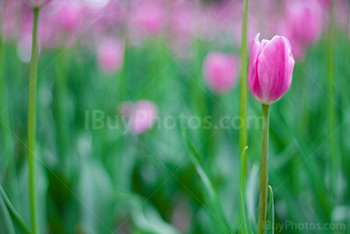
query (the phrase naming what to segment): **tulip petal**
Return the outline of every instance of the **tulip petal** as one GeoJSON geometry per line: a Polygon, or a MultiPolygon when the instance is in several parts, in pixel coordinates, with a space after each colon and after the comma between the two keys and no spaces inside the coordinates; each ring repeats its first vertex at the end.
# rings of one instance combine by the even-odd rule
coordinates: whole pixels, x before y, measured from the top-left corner
{"type": "Polygon", "coordinates": [[[249,67],[248,76],[248,87],[253,97],[258,100],[262,97],[262,93],[260,83],[258,77],[257,67],[258,65],[258,58],[261,52],[261,44],[259,41],[260,32],[255,37],[252,44],[252,50],[249,67]]]}
{"type": "Polygon", "coordinates": [[[290,87],[292,79],[292,73],[294,65],[294,59],[291,53],[291,47],[289,41],[284,37],[280,36],[276,36],[263,47],[258,59],[259,60],[257,71],[261,87],[265,87],[262,90],[262,102],[265,104],[271,104],[277,101],[287,92],[290,87]]]}

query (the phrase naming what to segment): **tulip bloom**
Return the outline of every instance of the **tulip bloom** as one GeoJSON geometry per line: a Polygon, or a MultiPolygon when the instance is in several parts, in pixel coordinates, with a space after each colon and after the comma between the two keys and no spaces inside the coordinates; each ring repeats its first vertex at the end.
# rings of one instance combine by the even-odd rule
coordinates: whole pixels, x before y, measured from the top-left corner
{"type": "Polygon", "coordinates": [[[248,84],[251,94],[258,102],[262,104],[262,136],[261,153],[260,180],[259,215],[258,228],[258,234],[264,234],[266,223],[267,195],[268,181],[268,153],[269,131],[269,105],[277,101],[284,96],[290,87],[292,80],[292,74],[295,62],[291,51],[291,47],[288,39],[282,36],[274,36],[271,41],[263,40],[260,44],[259,39],[259,34],[257,34],[253,42],[248,77],[248,84]]]}
{"type": "Polygon", "coordinates": [[[238,75],[239,63],[237,58],[233,56],[215,52],[208,55],[205,59],[203,68],[203,72],[207,83],[211,90],[217,93],[224,93],[230,91],[234,87],[238,80],[238,75]]]}
{"type": "Polygon", "coordinates": [[[125,47],[123,43],[118,43],[110,39],[107,39],[99,43],[97,50],[98,63],[101,70],[106,73],[108,74],[112,74],[116,72],[121,69],[122,66],[124,61],[124,47],[125,47]]]}
{"type": "Polygon", "coordinates": [[[39,8],[43,7],[43,6],[51,1],[52,0],[25,0],[25,1],[30,7],[35,8],[39,8]]]}
{"type": "Polygon", "coordinates": [[[163,9],[161,5],[154,2],[155,3],[150,3],[145,1],[145,2],[137,4],[135,7],[133,13],[132,11],[133,18],[136,22],[136,27],[140,27],[141,31],[142,30],[147,34],[151,36],[154,36],[160,33],[164,26],[164,22],[165,22],[163,9]]]}
{"type": "Polygon", "coordinates": [[[261,104],[269,105],[281,99],[289,89],[292,81],[292,74],[295,62],[291,50],[291,46],[287,38],[282,36],[275,36],[270,41],[266,40],[259,42],[259,34],[257,34],[253,42],[250,62],[248,74],[248,85],[251,95],[261,104]]]}
{"type": "Polygon", "coordinates": [[[322,8],[320,5],[320,3],[315,0],[296,0],[294,1],[290,1],[286,6],[286,20],[284,23],[281,34],[287,36],[290,40],[293,47],[293,52],[297,60],[302,60],[304,59],[307,48],[317,42],[321,36],[323,24],[322,24],[324,16],[322,8]]]}
{"type": "Polygon", "coordinates": [[[80,25],[82,20],[83,14],[84,13],[82,7],[77,4],[74,4],[70,2],[66,2],[59,8],[56,18],[57,16],[57,22],[61,27],[64,31],[70,32],[74,32],[80,25]]]}
{"type": "Polygon", "coordinates": [[[145,100],[141,100],[136,103],[133,107],[132,113],[130,117],[129,126],[130,129],[134,134],[139,135],[152,128],[155,123],[156,123],[157,119],[158,111],[157,107],[153,102],[145,100]]]}
{"type": "Polygon", "coordinates": [[[318,41],[321,35],[322,31],[322,26],[323,12],[321,7],[319,3],[314,0],[304,1],[300,1],[296,0],[298,1],[293,1],[288,4],[286,9],[287,9],[286,16],[287,14],[287,30],[290,31],[291,37],[295,37],[301,43],[307,45],[311,45],[318,41]]]}

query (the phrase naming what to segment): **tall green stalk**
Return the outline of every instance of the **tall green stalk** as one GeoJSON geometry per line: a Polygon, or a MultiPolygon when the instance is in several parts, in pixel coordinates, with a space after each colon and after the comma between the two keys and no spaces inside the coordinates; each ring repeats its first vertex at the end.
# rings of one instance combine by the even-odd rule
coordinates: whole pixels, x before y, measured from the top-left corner
{"type": "Polygon", "coordinates": [[[66,52],[63,51],[60,55],[57,62],[55,64],[56,68],[55,91],[55,110],[56,124],[58,136],[58,150],[61,160],[65,160],[67,155],[68,147],[70,142],[69,127],[69,122],[67,118],[68,115],[67,110],[67,105],[66,105],[68,97],[67,96],[67,59],[66,52]]]}
{"type": "Polygon", "coordinates": [[[117,78],[117,82],[118,100],[118,106],[121,107],[122,103],[125,101],[127,101],[128,75],[128,68],[129,48],[129,44],[127,38],[125,41],[124,57],[123,64],[121,72],[121,74],[118,74],[116,78],[117,78]]]}
{"type": "MultiPolygon", "coordinates": [[[[246,120],[247,116],[247,30],[248,16],[249,0],[245,0],[245,8],[243,16],[242,30],[241,47],[241,67],[240,90],[240,119],[241,123],[239,137],[239,144],[240,152],[242,152],[247,145],[247,124],[246,120]]],[[[243,164],[243,168],[241,177],[244,184],[246,180],[247,170],[247,164],[245,154],[240,160],[244,160],[243,164]]],[[[248,153],[244,150],[244,154],[248,153]]]]}
{"type": "Polygon", "coordinates": [[[29,97],[28,120],[28,147],[29,169],[29,179],[30,201],[31,216],[32,232],[34,234],[38,234],[37,204],[37,198],[35,176],[35,150],[36,110],[36,99],[37,77],[38,51],[37,40],[38,29],[38,25],[39,9],[36,7],[33,11],[34,18],[33,23],[32,48],[31,61],[30,67],[29,88],[29,97]]]}
{"type": "MultiPolygon", "coordinates": [[[[0,96],[0,107],[1,107],[0,111],[1,127],[3,143],[5,159],[4,167],[3,168],[6,172],[6,166],[10,163],[9,170],[11,177],[15,180],[16,176],[15,167],[15,162],[12,145],[12,140],[10,127],[9,114],[7,106],[6,87],[5,67],[6,55],[6,47],[4,38],[2,35],[0,46],[0,96]]],[[[4,30],[5,22],[6,18],[4,13],[2,19],[2,30],[4,30]]],[[[10,182],[11,188],[13,193],[16,194],[16,190],[14,184],[10,182]]],[[[6,2],[5,0],[3,6],[6,10],[6,2]]],[[[4,35],[4,33],[1,34],[4,35]]]]}
{"type": "Polygon", "coordinates": [[[268,154],[269,132],[269,105],[262,105],[262,136],[261,155],[260,178],[260,186],[259,209],[258,232],[258,234],[264,234],[266,223],[267,201],[268,176],[268,154]]]}
{"type": "Polygon", "coordinates": [[[331,2],[329,16],[330,21],[329,24],[329,29],[328,36],[329,34],[328,43],[328,67],[327,65],[328,71],[328,86],[329,90],[328,90],[330,98],[329,97],[328,110],[329,131],[330,141],[330,153],[329,158],[330,164],[330,179],[332,191],[332,200],[334,199],[335,191],[336,191],[338,168],[339,155],[338,148],[337,139],[336,135],[332,135],[336,132],[337,110],[335,101],[336,99],[336,82],[334,62],[334,44],[335,28],[333,3],[331,2]]]}

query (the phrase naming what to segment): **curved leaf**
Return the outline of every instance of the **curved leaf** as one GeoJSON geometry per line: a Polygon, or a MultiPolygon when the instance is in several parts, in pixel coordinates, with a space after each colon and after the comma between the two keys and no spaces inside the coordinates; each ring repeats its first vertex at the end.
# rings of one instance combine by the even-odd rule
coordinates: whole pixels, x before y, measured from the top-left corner
{"type": "Polygon", "coordinates": [[[245,180],[243,177],[243,171],[246,170],[244,161],[245,162],[247,159],[247,154],[248,146],[247,146],[242,150],[241,155],[241,162],[240,175],[241,175],[240,182],[240,209],[241,207],[240,218],[241,222],[238,228],[241,230],[241,233],[246,234],[250,234],[252,233],[250,220],[249,219],[247,215],[246,195],[246,187],[245,180]]]}
{"type": "Polygon", "coordinates": [[[267,213],[266,228],[265,233],[268,234],[274,234],[274,197],[272,188],[269,184],[268,189],[268,208],[267,213]]]}
{"type": "Polygon", "coordinates": [[[228,223],[226,218],[214,187],[208,175],[205,171],[204,166],[202,162],[202,159],[193,146],[186,133],[187,132],[183,132],[187,145],[190,151],[190,158],[197,172],[204,185],[206,192],[205,194],[209,194],[208,199],[215,210],[216,215],[221,228],[222,228],[222,233],[230,233],[231,228],[230,227],[228,223]]]}
{"type": "Polygon", "coordinates": [[[5,203],[8,210],[13,218],[17,223],[19,226],[25,233],[30,234],[31,232],[18,213],[7,196],[2,186],[0,184],[0,197],[3,199],[0,199],[1,205],[4,203],[4,205],[5,203]]]}

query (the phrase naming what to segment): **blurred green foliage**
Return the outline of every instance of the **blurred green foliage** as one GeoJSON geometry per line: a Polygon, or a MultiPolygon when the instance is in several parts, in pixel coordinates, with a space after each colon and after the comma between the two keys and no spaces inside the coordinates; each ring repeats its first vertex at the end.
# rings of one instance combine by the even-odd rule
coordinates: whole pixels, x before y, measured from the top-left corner
{"type": "MultiPolygon", "coordinates": [[[[239,116],[239,93],[237,88],[230,93],[220,96],[211,93],[204,82],[201,70],[203,58],[214,46],[205,42],[198,42],[192,47],[194,56],[184,60],[176,59],[162,42],[149,41],[146,46],[139,48],[128,46],[127,70],[113,76],[101,74],[96,64],[96,58],[78,46],[69,50],[59,50],[42,53],[40,58],[38,88],[37,155],[38,202],[41,233],[133,233],[137,234],[218,233],[217,224],[218,214],[215,208],[220,207],[233,233],[237,233],[241,224],[240,214],[239,179],[240,164],[237,128],[221,129],[187,129],[193,149],[201,158],[201,165],[191,164],[191,154],[182,134],[183,129],[178,118],[181,114],[188,116],[213,116],[216,120],[221,116],[239,116]],[[159,123],[167,116],[175,116],[178,122],[174,128],[167,129],[160,124],[145,134],[137,137],[129,133],[123,134],[121,130],[104,128],[98,129],[86,128],[87,116],[94,110],[101,110],[108,116],[117,116],[121,101],[119,95],[124,91],[126,95],[125,101],[148,99],[154,101],[159,107],[159,123]],[[219,204],[212,205],[208,199],[208,191],[203,180],[209,181],[219,204]],[[199,177],[197,173],[200,167],[204,167],[207,178],[199,177]],[[122,79],[126,79],[125,90],[120,90],[122,79]],[[60,81],[60,77],[64,79],[63,88],[57,89],[60,81]]],[[[296,65],[291,88],[285,97],[271,107],[269,183],[274,191],[275,224],[300,223],[324,224],[329,223],[345,225],[336,231],[295,229],[291,228],[276,229],[274,233],[348,233],[350,229],[349,183],[350,147],[348,142],[350,101],[348,89],[350,80],[349,55],[350,43],[346,33],[338,32],[335,45],[336,98],[333,100],[337,107],[336,131],[330,135],[327,129],[329,95],[327,89],[327,42],[324,38],[315,47],[311,48],[305,61],[296,65]],[[328,159],[331,155],[329,142],[331,137],[336,137],[340,152],[339,175],[336,186],[331,185],[328,170],[328,159]]],[[[23,63],[17,58],[15,45],[9,44],[6,48],[6,76],[11,135],[13,142],[16,177],[8,171],[8,164],[1,163],[1,182],[9,198],[26,225],[29,225],[28,170],[26,151],[26,131],[28,88],[28,65],[23,63]]],[[[257,221],[258,179],[258,164],[260,156],[260,122],[255,123],[261,112],[259,104],[249,96],[248,115],[252,120],[249,130],[247,205],[248,216],[253,226],[257,221]]],[[[1,196],[0,233],[23,233],[4,206],[4,200],[1,196]]],[[[238,48],[224,48],[225,51],[237,52],[238,48]]],[[[1,155],[4,155],[4,146],[0,145],[1,155]]],[[[115,121],[123,122],[118,116],[115,121]]]]}

